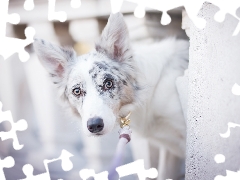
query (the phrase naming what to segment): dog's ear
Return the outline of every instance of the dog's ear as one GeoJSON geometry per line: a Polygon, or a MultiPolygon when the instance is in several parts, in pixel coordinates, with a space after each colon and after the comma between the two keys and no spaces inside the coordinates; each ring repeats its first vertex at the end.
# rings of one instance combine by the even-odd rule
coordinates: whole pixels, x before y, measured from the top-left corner
{"type": "MultiPolygon", "coordinates": [[[[61,79],[66,71],[68,66],[74,62],[76,58],[76,54],[74,50],[69,48],[65,48],[55,45],[52,44],[41,39],[35,39],[34,43],[33,44],[35,51],[39,59],[42,64],[50,74],[52,76],[50,77],[55,77],[55,81],[61,81],[61,79]]],[[[55,82],[53,83],[57,83],[59,82],[55,82]]]]}
{"type": "Polygon", "coordinates": [[[132,58],[132,56],[129,45],[129,37],[127,27],[124,21],[123,16],[120,12],[115,14],[111,14],[108,20],[108,22],[102,33],[102,34],[95,47],[98,52],[106,54],[109,58],[121,62],[128,60],[132,58]]]}

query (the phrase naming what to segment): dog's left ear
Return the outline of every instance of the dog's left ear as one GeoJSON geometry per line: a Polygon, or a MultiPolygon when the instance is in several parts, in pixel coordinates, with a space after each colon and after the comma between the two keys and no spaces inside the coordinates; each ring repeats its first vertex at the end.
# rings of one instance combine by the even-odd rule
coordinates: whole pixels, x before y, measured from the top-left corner
{"type": "Polygon", "coordinates": [[[106,26],[103,31],[101,36],[95,47],[98,52],[103,53],[109,57],[109,58],[117,61],[122,62],[129,60],[133,57],[132,56],[129,44],[129,36],[128,32],[127,27],[124,21],[123,16],[120,12],[115,14],[111,14],[108,20],[108,22],[106,26]]]}

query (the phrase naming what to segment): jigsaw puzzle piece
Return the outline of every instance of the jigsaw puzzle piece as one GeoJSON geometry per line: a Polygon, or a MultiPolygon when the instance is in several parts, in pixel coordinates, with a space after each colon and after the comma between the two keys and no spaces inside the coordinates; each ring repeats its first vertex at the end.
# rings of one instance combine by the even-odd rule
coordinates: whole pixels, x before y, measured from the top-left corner
{"type": "Polygon", "coordinates": [[[20,21],[20,17],[19,15],[15,13],[11,14],[8,14],[8,10],[9,0],[4,0],[0,1],[0,49],[0,55],[2,55],[4,59],[6,59],[10,57],[12,55],[17,52],[21,61],[24,62],[29,59],[29,55],[24,49],[25,47],[33,42],[33,36],[35,35],[35,31],[34,29],[29,27],[25,29],[25,34],[27,38],[24,40],[13,38],[6,37],[6,23],[8,22],[12,24],[18,24],[20,21]]]}
{"type": "Polygon", "coordinates": [[[74,8],[79,8],[81,5],[81,0],[71,0],[71,7],[74,8]]]}
{"type": "MultiPolygon", "coordinates": [[[[144,17],[146,12],[145,11],[145,6],[141,4],[137,4],[139,5],[135,8],[134,13],[135,17],[139,18],[143,18],[144,17]]],[[[161,24],[163,25],[167,25],[171,22],[171,18],[167,12],[168,11],[163,11],[163,13],[161,19],[161,24]]]]}
{"type": "Polygon", "coordinates": [[[145,11],[145,6],[144,6],[140,4],[135,8],[134,13],[135,17],[139,18],[143,18],[144,17],[146,12],[145,11]]]}
{"type": "Polygon", "coordinates": [[[217,12],[216,13],[214,16],[214,19],[218,22],[223,22],[225,20],[226,12],[220,10],[217,12]]]}
{"type": "MultiPolygon", "coordinates": [[[[233,33],[233,36],[239,35],[238,34],[240,31],[240,20],[239,20],[238,24],[233,33]]],[[[238,9],[236,11],[236,16],[240,19],[240,7],[238,7],[238,9]]]]}
{"type": "Polygon", "coordinates": [[[79,173],[80,177],[84,180],[86,180],[91,177],[95,178],[93,179],[96,180],[108,180],[108,172],[106,171],[96,174],[94,170],[92,169],[82,169],[79,173]]]}
{"type": "Polygon", "coordinates": [[[220,132],[220,136],[223,138],[228,138],[230,135],[231,129],[230,131],[231,128],[240,127],[240,124],[237,124],[235,123],[230,122],[229,121],[228,126],[227,132],[222,134],[220,132]]]}
{"type": "Polygon", "coordinates": [[[193,1],[191,0],[187,0],[184,4],[185,9],[189,17],[193,22],[197,28],[202,29],[206,26],[206,20],[202,18],[199,18],[198,15],[199,12],[202,7],[204,2],[206,1],[204,0],[193,1]]]}
{"type": "Polygon", "coordinates": [[[219,175],[214,178],[214,180],[239,180],[240,178],[240,171],[235,172],[233,171],[226,170],[226,176],[219,175]]]}
{"type": "Polygon", "coordinates": [[[20,17],[19,15],[15,13],[11,14],[8,14],[8,9],[9,1],[7,0],[4,0],[0,1],[0,28],[0,55],[2,55],[4,59],[6,59],[16,52],[18,52],[20,60],[22,61],[26,61],[29,57],[28,53],[24,50],[25,46],[26,46],[33,42],[33,37],[35,33],[36,32],[33,33],[34,30],[30,29],[29,28],[25,30],[25,33],[27,38],[26,40],[22,40],[14,38],[10,38],[6,37],[6,23],[8,22],[12,24],[18,24],[20,21],[20,17]]]}
{"type": "Polygon", "coordinates": [[[171,16],[170,18],[169,14],[166,13],[168,12],[164,11],[163,12],[161,19],[161,24],[164,25],[168,25],[171,21],[171,16]]]}
{"type": "Polygon", "coordinates": [[[142,159],[135,161],[131,163],[121,166],[117,168],[116,169],[119,175],[119,178],[130,175],[135,174],[138,176],[139,180],[146,180],[146,178],[150,178],[152,179],[157,177],[158,176],[158,172],[155,168],[151,168],[147,170],[145,170],[144,165],[144,160],[142,159]]]}
{"type": "Polygon", "coordinates": [[[48,6],[48,20],[50,21],[55,20],[59,20],[61,22],[65,22],[67,20],[67,16],[66,12],[62,11],[58,12],[55,12],[55,6],[56,0],[49,0],[48,3],[49,3],[48,6]]]}
{"type": "Polygon", "coordinates": [[[24,4],[24,8],[25,10],[30,11],[34,9],[34,0],[25,0],[24,4]]]}
{"type": "Polygon", "coordinates": [[[17,14],[16,13],[12,14],[8,14],[8,10],[9,0],[1,0],[0,3],[0,28],[1,26],[0,31],[0,38],[4,37],[6,33],[6,23],[8,22],[12,24],[18,24],[20,21],[20,16],[17,14]]]}
{"type": "Polygon", "coordinates": [[[2,180],[6,180],[5,177],[5,175],[3,171],[3,168],[10,168],[14,166],[15,164],[15,163],[14,159],[10,156],[6,157],[6,158],[2,160],[0,158],[0,179],[2,180]]]}
{"type": "Polygon", "coordinates": [[[70,161],[70,157],[74,156],[73,155],[67,151],[66,150],[62,150],[62,152],[59,158],[60,159],[62,160],[62,164],[60,165],[62,165],[62,169],[65,171],[69,171],[73,168],[73,164],[71,160],[70,161]]]}
{"type": "Polygon", "coordinates": [[[27,129],[28,125],[26,121],[26,120],[23,119],[18,121],[15,123],[12,118],[12,115],[10,111],[2,112],[2,104],[0,101],[0,123],[4,121],[8,121],[11,125],[11,130],[6,132],[0,132],[0,137],[3,141],[7,139],[13,139],[13,147],[15,150],[19,150],[22,149],[23,145],[20,145],[18,139],[16,132],[19,131],[23,131],[27,129]]]}
{"type": "MultiPolygon", "coordinates": [[[[232,88],[232,92],[234,95],[238,95],[239,97],[240,93],[240,86],[236,83],[235,83],[232,88]]],[[[239,24],[240,24],[240,23],[239,22],[239,24]]]]}
{"type": "Polygon", "coordinates": [[[215,162],[218,163],[224,163],[225,161],[225,156],[222,154],[216,154],[214,158],[215,162]]]}
{"type": "Polygon", "coordinates": [[[18,24],[20,22],[20,18],[19,14],[15,13],[13,13],[8,15],[7,14],[6,21],[7,22],[8,22],[12,24],[18,24]]]}
{"type": "Polygon", "coordinates": [[[61,165],[63,170],[65,171],[69,171],[73,168],[73,164],[71,160],[70,161],[70,157],[74,156],[66,150],[63,149],[59,158],[54,159],[50,160],[46,160],[45,159],[46,163],[50,163],[55,161],[60,160],[62,161],[61,165]]]}
{"type": "Polygon", "coordinates": [[[10,121],[11,125],[12,125],[12,129],[10,131],[6,132],[0,132],[0,136],[3,141],[9,139],[13,139],[13,147],[15,150],[19,150],[23,148],[24,145],[20,145],[18,139],[16,132],[18,131],[22,131],[26,130],[28,126],[26,121],[23,119],[15,123],[10,121]]]}
{"type": "MultiPolygon", "coordinates": [[[[167,12],[168,11],[175,8],[179,7],[184,6],[188,15],[190,18],[198,28],[202,29],[204,28],[206,24],[206,20],[203,19],[198,17],[198,14],[205,0],[191,1],[193,0],[171,0],[171,3],[164,3],[164,1],[160,2],[155,1],[143,0],[140,2],[136,0],[125,0],[138,4],[135,10],[134,11],[134,15],[139,18],[140,18],[144,17],[145,13],[145,9],[146,7],[161,11],[163,12],[161,19],[161,23],[162,25],[166,25],[170,23],[171,22],[171,18],[167,12]]],[[[115,13],[120,12],[121,7],[123,3],[123,0],[114,1],[116,0],[111,0],[111,5],[112,13],[115,13]]]]}
{"type": "Polygon", "coordinates": [[[70,157],[74,156],[66,150],[62,150],[61,155],[57,158],[49,160],[46,159],[42,162],[44,162],[45,170],[46,168],[46,173],[44,173],[37,175],[33,175],[33,166],[30,164],[28,164],[24,165],[22,169],[24,174],[25,174],[26,178],[21,180],[50,180],[50,174],[48,164],[56,161],[60,160],[62,161],[61,165],[63,170],[66,171],[68,171],[72,169],[73,167],[73,165],[71,161],[70,162],[70,157]]]}
{"type": "Polygon", "coordinates": [[[50,177],[50,179],[54,180],[65,179],[63,180],[70,179],[72,178],[73,180],[80,180],[80,177],[75,179],[73,178],[71,176],[73,171],[67,171],[67,172],[62,169],[62,162],[59,160],[48,164],[49,171],[50,177]],[[71,178],[69,178],[70,176],[71,178]]]}
{"type": "Polygon", "coordinates": [[[33,166],[31,164],[27,164],[25,165],[24,165],[22,169],[24,174],[26,175],[26,178],[24,179],[20,179],[23,180],[51,180],[50,178],[49,171],[48,171],[45,173],[44,173],[37,175],[33,175],[33,166]]]}
{"type": "Polygon", "coordinates": [[[223,22],[225,19],[225,17],[227,13],[230,14],[235,17],[238,18],[237,11],[238,9],[236,8],[240,7],[240,1],[233,1],[230,3],[223,1],[217,1],[211,0],[214,5],[218,6],[219,10],[214,16],[214,19],[218,22],[223,22]]]}
{"type": "Polygon", "coordinates": [[[0,55],[2,55],[4,59],[6,59],[12,55],[16,52],[18,53],[19,57],[19,59],[23,62],[27,61],[29,58],[29,54],[25,51],[25,47],[33,42],[34,42],[33,38],[35,34],[35,29],[31,27],[27,27],[25,30],[25,34],[26,38],[25,40],[14,38],[4,37],[1,39],[0,40],[0,55]]]}

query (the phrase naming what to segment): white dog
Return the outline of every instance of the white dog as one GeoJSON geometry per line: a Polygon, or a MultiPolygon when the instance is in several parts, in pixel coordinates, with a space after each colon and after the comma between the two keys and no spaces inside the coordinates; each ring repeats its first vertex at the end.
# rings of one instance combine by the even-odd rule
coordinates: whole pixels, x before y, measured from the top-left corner
{"type": "Polygon", "coordinates": [[[74,50],[53,45],[43,40],[36,39],[34,43],[35,50],[40,60],[49,73],[53,81],[57,86],[59,90],[61,99],[67,103],[75,114],[81,118],[84,132],[89,136],[100,136],[109,132],[114,128],[115,124],[119,124],[119,117],[125,116],[131,111],[132,113],[131,118],[132,122],[131,127],[147,138],[152,145],[159,148],[159,179],[171,178],[175,180],[180,178],[181,172],[181,165],[184,161],[185,153],[185,131],[186,127],[175,83],[176,78],[182,75],[188,64],[188,42],[171,38],[167,39],[155,44],[139,47],[136,49],[132,50],[129,43],[128,30],[121,14],[117,13],[111,15],[105,28],[93,51],[88,54],[77,57],[74,50]]]}

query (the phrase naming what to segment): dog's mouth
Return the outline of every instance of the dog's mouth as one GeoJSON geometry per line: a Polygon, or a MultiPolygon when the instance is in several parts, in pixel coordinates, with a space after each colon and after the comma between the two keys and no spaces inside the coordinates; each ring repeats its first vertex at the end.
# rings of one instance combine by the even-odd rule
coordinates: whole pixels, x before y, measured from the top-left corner
{"type": "Polygon", "coordinates": [[[98,133],[96,133],[95,136],[102,136],[104,134],[98,133]]]}
{"type": "Polygon", "coordinates": [[[87,135],[89,137],[100,137],[104,135],[103,133],[92,133],[87,135]]]}

